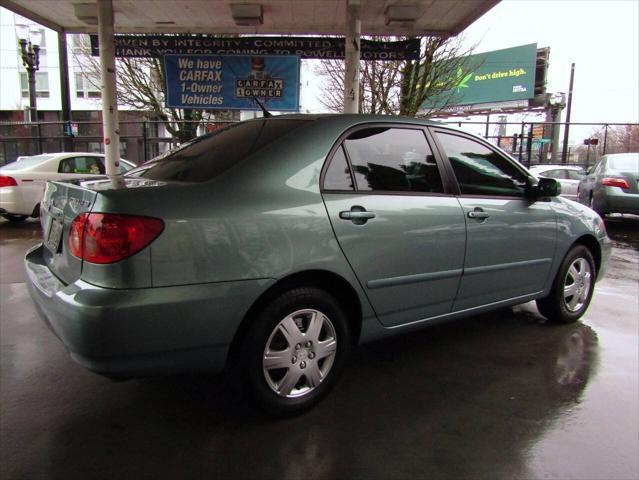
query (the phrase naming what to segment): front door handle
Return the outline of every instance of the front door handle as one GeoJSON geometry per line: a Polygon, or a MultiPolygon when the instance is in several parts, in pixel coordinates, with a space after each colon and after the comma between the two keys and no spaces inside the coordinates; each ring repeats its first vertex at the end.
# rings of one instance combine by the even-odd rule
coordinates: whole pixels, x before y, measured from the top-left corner
{"type": "Polygon", "coordinates": [[[490,217],[490,215],[482,209],[479,207],[477,207],[473,210],[468,212],[467,216],[470,218],[477,219],[486,219],[490,217]]]}
{"type": "Polygon", "coordinates": [[[359,225],[365,224],[368,220],[376,217],[376,213],[366,210],[360,206],[354,206],[348,211],[343,211],[339,212],[339,218],[345,220],[351,220],[354,224],[359,225]]]}

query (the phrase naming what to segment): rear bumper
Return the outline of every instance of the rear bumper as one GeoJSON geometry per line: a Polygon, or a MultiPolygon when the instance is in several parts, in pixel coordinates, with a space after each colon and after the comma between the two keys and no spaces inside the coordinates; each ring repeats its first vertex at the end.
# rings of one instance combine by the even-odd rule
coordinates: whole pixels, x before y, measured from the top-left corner
{"type": "Polygon", "coordinates": [[[601,205],[596,205],[598,210],[605,213],[622,213],[639,214],[639,194],[626,193],[618,187],[605,187],[605,195],[602,196],[601,201],[601,205]]]}
{"type": "Polygon", "coordinates": [[[42,256],[43,246],[39,245],[28,251],[25,261],[31,295],[43,319],[68,350],[76,361],[92,371],[114,377],[130,377],[166,373],[203,371],[218,372],[224,368],[229,347],[240,323],[249,307],[271,283],[271,279],[140,289],[110,289],[95,286],[80,280],[66,286],[56,278],[44,263],[42,256]]]}

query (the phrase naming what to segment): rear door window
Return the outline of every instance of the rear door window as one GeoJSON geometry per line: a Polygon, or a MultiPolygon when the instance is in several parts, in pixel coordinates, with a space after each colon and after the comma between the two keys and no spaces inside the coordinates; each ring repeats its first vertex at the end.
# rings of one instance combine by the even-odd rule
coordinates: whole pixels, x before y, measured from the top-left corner
{"type": "Polygon", "coordinates": [[[421,129],[377,127],[359,130],[350,135],[343,143],[351,163],[358,191],[385,192],[410,192],[443,193],[442,179],[432,151],[421,129]]]}
{"type": "Polygon", "coordinates": [[[60,161],[58,173],[75,174],[100,175],[105,173],[102,161],[99,157],[85,156],[76,156],[74,157],[66,158],[60,161]]]}

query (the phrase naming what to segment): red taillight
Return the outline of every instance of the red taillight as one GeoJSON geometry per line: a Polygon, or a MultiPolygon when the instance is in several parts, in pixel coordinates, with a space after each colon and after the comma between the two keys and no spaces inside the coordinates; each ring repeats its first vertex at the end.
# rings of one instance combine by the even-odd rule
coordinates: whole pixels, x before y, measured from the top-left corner
{"type": "Polygon", "coordinates": [[[69,230],[68,245],[70,252],[75,256],[91,263],[103,264],[117,262],[138,252],[155,240],[163,230],[164,224],[162,220],[156,218],[100,213],[84,213],[77,216],[73,221],[69,230]]]}
{"type": "Polygon", "coordinates": [[[17,186],[17,184],[16,180],[12,177],[8,176],[0,175],[0,187],[6,187],[17,186]]]}
{"type": "Polygon", "coordinates": [[[626,179],[624,178],[607,177],[602,179],[601,183],[605,186],[619,187],[623,189],[628,189],[629,185],[626,179]]]}

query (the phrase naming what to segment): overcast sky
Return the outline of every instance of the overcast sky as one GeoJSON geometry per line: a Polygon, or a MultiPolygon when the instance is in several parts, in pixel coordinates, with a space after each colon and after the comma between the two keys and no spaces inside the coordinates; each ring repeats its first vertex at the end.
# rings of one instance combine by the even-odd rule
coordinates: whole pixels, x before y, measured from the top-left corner
{"type": "Polygon", "coordinates": [[[576,63],[573,104],[571,122],[639,122],[639,0],[504,0],[472,25],[464,32],[465,40],[471,44],[477,43],[476,53],[532,43],[537,43],[538,48],[550,47],[550,53],[547,91],[552,92],[568,92],[571,62],[576,63]]]}

